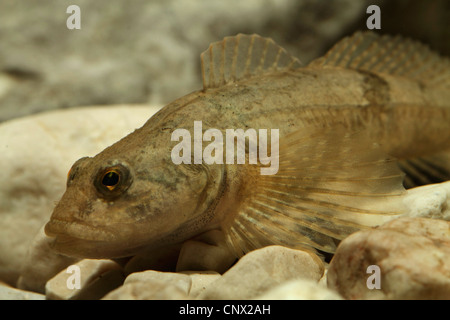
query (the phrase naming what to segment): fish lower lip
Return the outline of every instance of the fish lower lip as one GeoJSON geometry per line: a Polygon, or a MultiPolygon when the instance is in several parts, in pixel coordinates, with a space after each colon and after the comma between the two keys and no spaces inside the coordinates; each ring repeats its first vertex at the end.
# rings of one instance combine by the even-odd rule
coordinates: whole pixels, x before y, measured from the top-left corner
{"type": "Polygon", "coordinates": [[[59,246],[68,244],[80,240],[79,238],[71,237],[73,236],[61,235],[57,235],[52,237],[51,247],[59,247],[59,246]]]}
{"type": "Polygon", "coordinates": [[[71,236],[71,235],[60,234],[51,238],[49,245],[52,250],[65,256],[83,259],[107,259],[128,257],[134,255],[137,251],[135,247],[127,248],[121,247],[122,243],[111,244],[111,243],[107,241],[87,240],[71,236]]]}
{"type": "Polygon", "coordinates": [[[57,219],[52,218],[45,226],[45,234],[49,237],[56,237],[60,238],[60,237],[83,240],[102,241],[110,241],[115,238],[113,233],[108,231],[102,230],[77,222],[69,222],[57,219]]]}
{"type": "Polygon", "coordinates": [[[52,238],[49,244],[50,248],[54,250],[58,253],[66,256],[80,258],[102,258],[100,253],[96,248],[98,243],[95,241],[85,240],[68,235],[59,234],[52,238]],[[93,251],[93,253],[90,252],[93,251]]]}

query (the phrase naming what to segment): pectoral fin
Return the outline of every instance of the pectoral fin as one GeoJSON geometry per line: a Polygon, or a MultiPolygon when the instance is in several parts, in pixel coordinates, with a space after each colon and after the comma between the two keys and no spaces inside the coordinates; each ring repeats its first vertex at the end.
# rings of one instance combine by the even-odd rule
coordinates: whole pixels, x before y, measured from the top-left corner
{"type": "Polygon", "coordinates": [[[230,214],[222,226],[225,231],[228,242],[238,256],[257,248],[272,244],[277,244],[297,248],[312,248],[331,253],[335,251],[337,241],[360,229],[376,226],[404,212],[404,205],[402,201],[405,191],[402,185],[403,177],[395,159],[387,157],[379,146],[373,143],[361,132],[347,133],[344,128],[335,126],[327,129],[314,127],[306,128],[280,138],[279,155],[279,171],[274,175],[259,175],[259,169],[249,165],[242,189],[242,202],[235,214],[230,214]]]}

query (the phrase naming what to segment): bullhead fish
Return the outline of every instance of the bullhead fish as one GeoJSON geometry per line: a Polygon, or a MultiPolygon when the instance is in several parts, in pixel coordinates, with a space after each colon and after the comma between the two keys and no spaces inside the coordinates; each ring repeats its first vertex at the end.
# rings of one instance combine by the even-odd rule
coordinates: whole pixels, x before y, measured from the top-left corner
{"type": "Polygon", "coordinates": [[[323,56],[304,66],[272,40],[255,35],[237,35],[212,44],[201,56],[203,89],[189,94],[165,106],[138,129],[93,157],[84,157],[74,163],[68,175],[66,190],[45,227],[54,249],[65,255],[90,258],[117,258],[135,255],[147,248],[159,248],[165,245],[182,243],[200,234],[214,230],[221,233],[230,251],[237,257],[257,248],[275,244],[333,254],[339,241],[355,231],[376,226],[403,213],[405,188],[447,180],[450,176],[450,62],[414,40],[366,32],[357,32],[339,42],[323,56]],[[237,149],[238,135],[229,140],[224,138],[230,129],[244,131],[245,161],[194,161],[193,149],[203,151],[216,142],[209,150],[210,160],[223,155],[217,146],[237,149]],[[274,153],[272,174],[261,174],[261,169],[272,165],[259,161],[250,164],[250,130],[267,133],[267,154],[274,153]],[[172,135],[178,128],[191,133],[186,139],[172,135]],[[173,161],[174,150],[176,155],[192,161],[173,161]],[[277,132],[277,140],[268,132],[277,132]]]}

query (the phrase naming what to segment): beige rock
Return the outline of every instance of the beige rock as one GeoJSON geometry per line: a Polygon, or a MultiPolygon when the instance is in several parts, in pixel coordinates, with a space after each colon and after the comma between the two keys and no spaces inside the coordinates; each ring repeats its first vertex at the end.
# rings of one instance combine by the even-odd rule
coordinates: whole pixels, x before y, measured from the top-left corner
{"type": "Polygon", "coordinates": [[[135,300],[162,299],[160,300],[181,299],[192,299],[198,296],[204,290],[207,285],[221,277],[219,273],[211,271],[186,271],[178,273],[170,272],[162,272],[150,270],[131,274],[126,279],[123,286],[108,294],[104,299],[112,299],[125,300],[130,299],[135,300]]]}
{"type": "Polygon", "coordinates": [[[319,281],[319,285],[323,287],[327,287],[327,275],[329,266],[326,262],[325,264],[324,262],[325,268],[323,275],[319,281]]]}
{"type": "Polygon", "coordinates": [[[156,279],[152,280],[140,282],[139,281],[127,283],[106,295],[102,300],[185,300],[189,298],[184,289],[174,284],[169,284],[164,281],[156,279]]]}
{"type": "Polygon", "coordinates": [[[331,263],[327,274],[328,286],[337,291],[345,298],[350,299],[450,299],[450,222],[441,220],[420,218],[399,218],[383,225],[376,229],[358,232],[351,235],[341,242],[331,263]]]}
{"type": "Polygon", "coordinates": [[[16,282],[23,265],[27,250],[36,234],[49,218],[55,204],[61,197],[65,189],[67,173],[73,163],[82,156],[92,156],[144,123],[157,110],[158,106],[114,106],[70,109],[62,111],[44,113],[6,122],[0,124],[0,165],[2,172],[0,179],[0,278],[13,286],[16,282]]]}
{"type": "Polygon", "coordinates": [[[201,271],[215,271],[221,273],[225,272],[236,260],[236,257],[229,250],[226,244],[223,233],[217,230],[213,230],[204,233],[194,238],[183,243],[179,256],[176,268],[176,271],[196,270],[201,271]]]}
{"type": "Polygon", "coordinates": [[[122,284],[124,280],[122,269],[118,264],[110,260],[97,260],[85,259],[67,268],[48,281],[45,288],[47,299],[56,300],[83,299],[99,299],[122,284]],[[76,280],[77,276],[79,276],[79,280],[76,280]]]}
{"type": "Polygon", "coordinates": [[[409,189],[404,201],[404,202],[408,208],[408,213],[405,215],[412,217],[419,217],[440,219],[450,221],[450,181],[443,183],[423,186],[411,189],[409,189]]]}
{"type": "Polygon", "coordinates": [[[50,249],[50,238],[47,237],[44,232],[44,227],[42,227],[29,248],[28,253],[23,263],[23,267],[17,285],[18,288],[41,293],[45,293],[45,286],[48,280],[52,278],[63,269],[72,264],[76,263],[79,259],[69,257],[58,254],[50,249]]]}
{"type": "Polygon", "coordinates": [[[11,287],[0,283],[0,300],[45,300],[45,296],[41,294],[36,293],[18,289],[14,288],[11,287]]]}
{"type": "Polygon", "coordinates": [[[201,299],[251,299],[262,294],[269,289],[288,280],[295,279],[309,279],[317,281],[323,276],[324,268],[322,261],[314,254],[304,251],[291,249],[280,246],[269,246],[251,252],[242,257],[239,261],[220,278],[209,284],[201,294],[196,298],[201,299]]]}
{"type": "Polygon", "coordinates": [[[191,287],[191,277],[188,275],[180,273],[166,272],[162,272],[150,270],[148,271],[134,273],[128,276],[123,284],[129,284],[137,282],[158,282],[165,283],[169,286],[175,286],[179,288],[187,295],[191,287]]]}
{"type": "Polygon", "coordinates": [[[189,275],[191,279],[191,286],[189,292],[189,298],[195,298],[203,292],[209,284],[216,280],[222,276],[217,272],[213,271],[184,271],[180,273],[189,275]]]}
{"type": "Polygon", "coordinates": [[[296,280],[291,280],[279,285],[274,288],[269,290],[263,294],[258,296],[253,299],[260,300],[342,300],[343,298],[337,293],[323,286],[315,281],[308,280],[302,279],[294,279],[296,280]]]}
{"type": "Polygon", "coordinates": [[[133,273],[126,278],[124,285],[106,295],[103,299],[106,300],[172,300],[189,299],[188,294],[191,287],[191,277],[187,274],[168,272],[162,272],[150,270],[148,271],[133,273]]]}

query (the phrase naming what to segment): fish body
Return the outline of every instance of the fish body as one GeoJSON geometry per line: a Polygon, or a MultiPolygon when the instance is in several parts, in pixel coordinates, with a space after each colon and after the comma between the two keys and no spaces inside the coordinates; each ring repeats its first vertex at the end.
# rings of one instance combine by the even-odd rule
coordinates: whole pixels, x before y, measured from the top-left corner
{"type": "MultiPolygon", "coordinates": [[[[167,244],[180,243],[209,230],[221,230],[231,251],[237,256],[259,247],[274,244],[333,252],[338,241],[356,230],[377,225],[403,212],[403,176],[398,163],[412,183],[429,178],[449,179],[450,165],[435,154],[450,151],[450,63],[417,43],[399,38],[379,37],[372,33],[358,33],[341,41],[324,56],[304,67],[271,40],[255,36],[239,35],[211,45],[202,57],[204,87],[169,104],[148,120],[145,125],[92,158],[82,158],[74,164],[68,176],[67,189],[45,228],[47,235],[54,238],[53,247],[60,252],[72,256],[95,258],[118,258],[136,254],[145,248],[157,248],[167,244]],[[202,121],[202,130],[217,129],[225,136],[227,129],[279,129],[279,168],[274,175],[260,175],[261,164],[213,163],[190,163],[174,164],[171,154],[176,143],[171,134],[180,127],[194,133],[195,121],[202,121]]],[[[203,149],[209,142],[202,141],[203,149]]]]}

